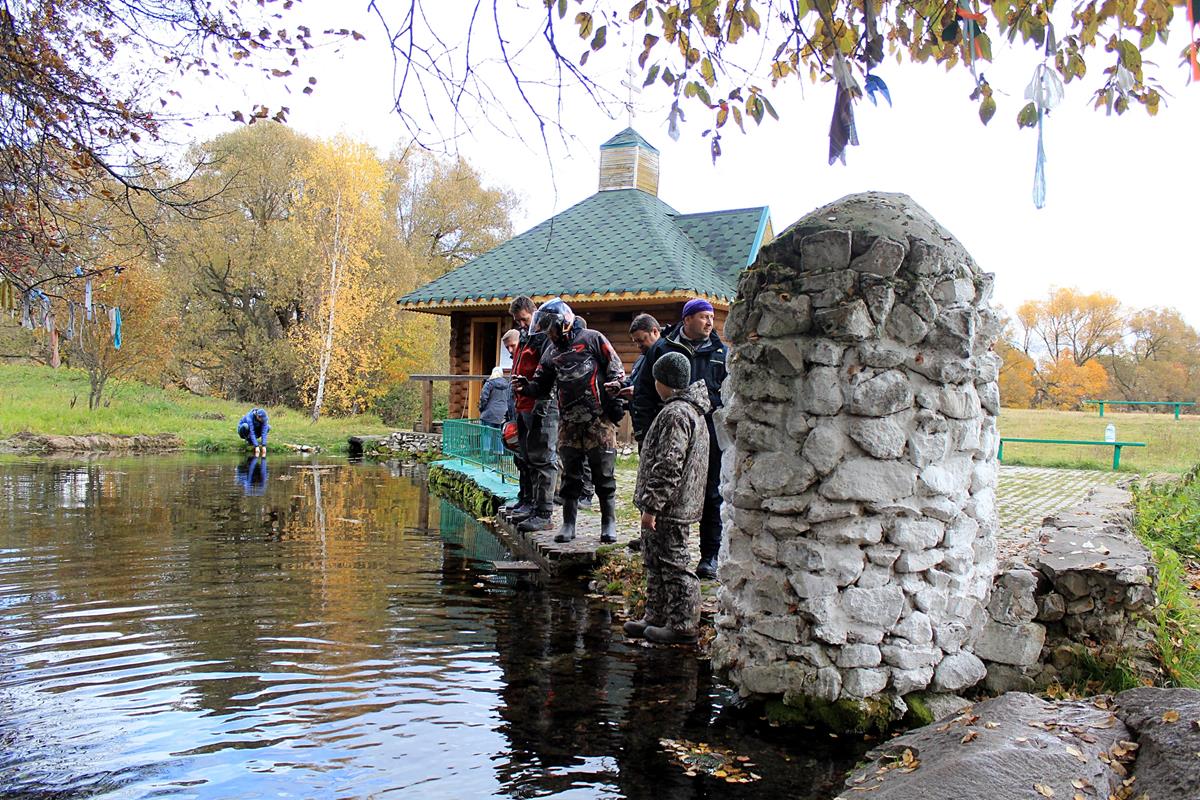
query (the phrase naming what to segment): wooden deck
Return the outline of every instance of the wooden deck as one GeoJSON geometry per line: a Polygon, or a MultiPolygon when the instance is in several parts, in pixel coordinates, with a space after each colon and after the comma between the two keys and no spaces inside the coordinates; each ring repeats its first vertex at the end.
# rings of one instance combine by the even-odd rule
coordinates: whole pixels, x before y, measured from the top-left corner
{"type": "Polygon", "coordinates": [[[617,544],[604,546],[600,541],[600,514],[596,511],[581,507],[577,521],[577,536],[572,542],[558,543],[553,540],[561,521],[561,508],[556,505],[553,516],[554,526],[551,530],[526,533],[518,531],[515,526],[502,519],[497,519],[496,526],[509,540],[520,548],[522,556],[536,563],[547,576],[556,577],[575,575],[592,569],[598,561],[597,551],[602,547],[625,547],[630,539],[637,535],[636,526],[617,524],[617,544]]]}

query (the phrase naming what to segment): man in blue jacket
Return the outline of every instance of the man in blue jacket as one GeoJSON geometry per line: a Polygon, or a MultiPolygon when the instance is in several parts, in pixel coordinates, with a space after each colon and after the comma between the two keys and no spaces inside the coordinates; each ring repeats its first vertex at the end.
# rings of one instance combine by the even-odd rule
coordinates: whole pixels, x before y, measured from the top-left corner
{"type": "Polygon", "coordinates": [[[704,381],[711,407],[705,416],[709,434],[708,466],[703,514],[700,523],[700,561],[695,572],[700,578],[709,579],[716,577],[716,564],[722,538],[720,480],[721,451],[717,442],[712,413],[722,406],[720,390],[726,375],[727,348],[714,329],[714,307],[705,299],[697,298],[688,301],[683,308],[681,322],[668,328],[644,355],[633,390],[631,413],[634,431],[646,431],[663,404],[655,387],[653,368],[656,361],[666,352],[679,352],[687,357],[691,365],[691,382],[704,381]]]}
{"type": "Polygon", "coordinates": [[[239,436],[253,447],[255,457],[266,456],[267,446],[267,437],[270,427],[266,411],[261,408],[254,408],[246,413],[238,422],[237,431],[239,436]]]}

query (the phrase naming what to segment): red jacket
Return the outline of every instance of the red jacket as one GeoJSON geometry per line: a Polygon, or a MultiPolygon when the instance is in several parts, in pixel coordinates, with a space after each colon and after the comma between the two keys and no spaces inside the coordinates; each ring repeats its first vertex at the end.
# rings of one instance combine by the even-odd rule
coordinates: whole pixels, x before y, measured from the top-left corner
{"type": "MultiPolygon", "coordinates": [[[[538,367],[548,339],[547,334],[522,331],[518,345],[513,357],[513,364],[511,374],[513,378],[519,376],[531,380],[538,367]]],[[[514,393],[517,413],[532,412],[539,398],[519,393],[514,393]]]]}

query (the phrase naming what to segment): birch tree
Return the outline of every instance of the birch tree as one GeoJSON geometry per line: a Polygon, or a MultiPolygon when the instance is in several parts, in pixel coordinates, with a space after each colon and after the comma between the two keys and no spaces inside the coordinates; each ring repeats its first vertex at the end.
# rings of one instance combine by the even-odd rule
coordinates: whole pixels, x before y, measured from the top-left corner
{"type": "Polygon", "coordinates": [[[379,304],[368,286],[384,215],[387,184],[384,166],[366,145],[339,138],[317,145],[302,169],[302,190],[297,219],[302,251],[307,260],[309,278],[315,290],[313,323],[299,327],[297,344],[302,354],[302,389],[311,399],[312,419],[316,421],[327,404],[340,411],[361,410],[367,399],[355,391],[355,376],[372,369],[378,356],[376,348],[368,347],[371,311],[379,304]]]}

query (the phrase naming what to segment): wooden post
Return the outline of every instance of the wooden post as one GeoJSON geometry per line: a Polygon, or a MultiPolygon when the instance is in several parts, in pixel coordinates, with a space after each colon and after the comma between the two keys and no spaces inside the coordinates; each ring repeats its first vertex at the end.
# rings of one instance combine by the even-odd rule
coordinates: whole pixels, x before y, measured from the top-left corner
{"type": "Polygon", "coordinates": [[[422,390],[422,433],[432,433],[433,395],[433,380],[424,380],[422,390]]]}

